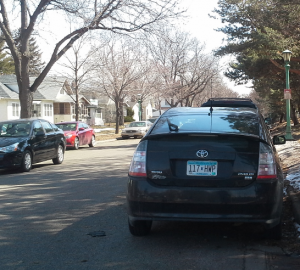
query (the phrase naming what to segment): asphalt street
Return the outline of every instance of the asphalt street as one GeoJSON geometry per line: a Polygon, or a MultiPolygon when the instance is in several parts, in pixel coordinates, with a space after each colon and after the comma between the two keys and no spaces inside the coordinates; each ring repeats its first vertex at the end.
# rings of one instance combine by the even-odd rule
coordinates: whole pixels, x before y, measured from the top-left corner
{"type": "Polygon", "coordinates": [[[146,237],[133,237],[128,230],[125,198],[128,167],[135,148],[139,140],[130,139],[98,143],[95,148],[83,147],[76,151],[72,150],[67,151],[63,165],[53,165],[51,161],[36,164],[29,173],[0,170],[0,269],[29,270],[102,269],[107,270],[116,269],[125,270],[135,269],[176,270],[195,269],[208,270],[221,269],[262,270],[269,269],[273,254],[282,254],[282,250],[274,244],[267,242],[260,237],[260,228],[251,225],[227,224],[184,223],[155,222],[151,234],[146,237]]]}

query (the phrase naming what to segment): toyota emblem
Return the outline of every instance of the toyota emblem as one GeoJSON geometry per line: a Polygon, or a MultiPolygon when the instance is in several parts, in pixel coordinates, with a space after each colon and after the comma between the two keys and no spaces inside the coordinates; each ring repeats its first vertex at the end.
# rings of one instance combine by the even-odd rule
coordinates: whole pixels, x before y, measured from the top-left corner
{"type": "Polygon", "coordinates": [[[208,151],[204,150],[198,150],[196,153],[196,155],[200,158],[206,158],[208,155],[208,151]]]}

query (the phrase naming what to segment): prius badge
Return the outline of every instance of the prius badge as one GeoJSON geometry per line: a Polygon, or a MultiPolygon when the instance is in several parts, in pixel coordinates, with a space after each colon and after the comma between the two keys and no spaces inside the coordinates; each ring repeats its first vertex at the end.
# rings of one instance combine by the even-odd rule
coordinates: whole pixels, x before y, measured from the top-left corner
{"type": "Polygon", "coordinates": [[[200,158],[206,158],[208,155],[208,151],[204,150],[198,150],[196,153],[196,155],[200,158]]]}

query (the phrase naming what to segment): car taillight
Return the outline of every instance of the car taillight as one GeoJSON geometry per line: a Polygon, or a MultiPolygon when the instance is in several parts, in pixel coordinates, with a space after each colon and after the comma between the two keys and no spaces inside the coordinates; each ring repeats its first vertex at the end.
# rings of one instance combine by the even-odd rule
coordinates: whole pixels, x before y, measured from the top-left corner
{"type": "Polygon", "coordinates": [[[260,143],[259,161],[258,174],[257,179],[265,179],[276,178],[276,165],[271,147],[263,143],[260,143]]]}
{"type": "Polygon", "coordinates": [[[147,145],[147,141],[142,141],[137,147],[133,156],[130,167],[129,171],[129,175],[132,176],[147,176],[146,171],[146,157],[147,145]]]}

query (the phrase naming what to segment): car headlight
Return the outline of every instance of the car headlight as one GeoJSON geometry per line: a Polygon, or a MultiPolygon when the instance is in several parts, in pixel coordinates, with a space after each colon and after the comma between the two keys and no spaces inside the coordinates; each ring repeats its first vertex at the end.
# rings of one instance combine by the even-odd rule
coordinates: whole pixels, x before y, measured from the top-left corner
{"type": "Polygon", "coordinates": [[[14,143],[16,144],[8,145],[10,146],[0,147],[0,152],[4,152],[7,153],[17,151],[19,143],[14,143]]]}
{"type": "Polygon", "coordinates": [[[67,139],[71,138],[73,135],[71,134],[66,134],[65,137],[67,139]]]}

